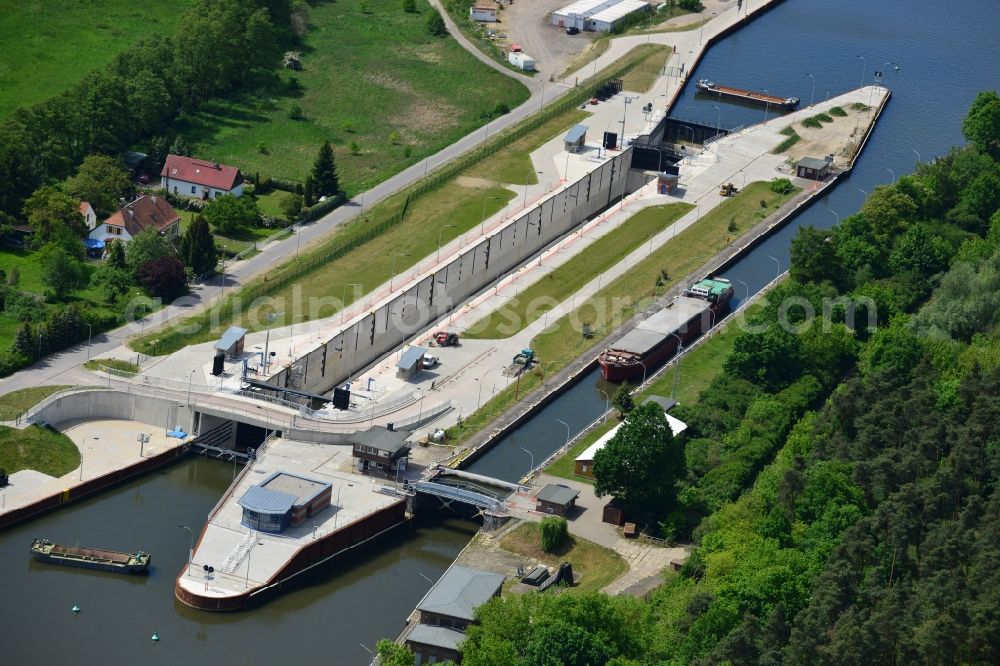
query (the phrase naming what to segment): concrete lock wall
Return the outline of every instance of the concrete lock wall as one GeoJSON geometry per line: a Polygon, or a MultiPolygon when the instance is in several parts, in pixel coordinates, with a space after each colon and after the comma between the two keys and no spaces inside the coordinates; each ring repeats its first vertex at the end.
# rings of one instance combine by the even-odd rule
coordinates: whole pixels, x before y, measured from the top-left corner
{"type": "Polygon", "coordinates": [[[404,343],[414,335],[519,265],[550,243],[566,234],[625,193],[631,154],[630,147],[584,177],[547,196],[537,204],[447,262],[437,272],[402,290],[389,302],[350,325],[326,343],[310,351],[268,380],[271,384],[319,394],[328,392],[404,343]]]}
{"type": "Polygon", "coordinates": [[[191,431],[193,411],[188,407],[169,400],[119,391],[105,391],[86,391],[66,394],[40,410],[34,417],[35,422],[46,422],[54,425],[71,420],[118,419],[135,421],[167,429],[178,425],[191,431]]]}

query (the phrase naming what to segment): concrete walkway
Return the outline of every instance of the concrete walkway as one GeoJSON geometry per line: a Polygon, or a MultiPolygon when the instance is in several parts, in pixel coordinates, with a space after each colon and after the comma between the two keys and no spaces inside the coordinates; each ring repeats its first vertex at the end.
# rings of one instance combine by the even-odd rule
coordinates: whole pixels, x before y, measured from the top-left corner
{"type": "Polygon", "coordinates": [[[0,490],[0,514],[21,507],[74,488],[95,478],[131,465],[183,444],[182,440],[168,437],[162,425],[154,425],[122,420],[76,420],[58,424],[58,429],[76,445],[81,454],[81,466],[59,477],[55,477],[31,470],[18,471],[10,476],[10,485],[0,490]],[[141,447],[136,437],[141,433],[148,435],[151,439],[141,447]]]}

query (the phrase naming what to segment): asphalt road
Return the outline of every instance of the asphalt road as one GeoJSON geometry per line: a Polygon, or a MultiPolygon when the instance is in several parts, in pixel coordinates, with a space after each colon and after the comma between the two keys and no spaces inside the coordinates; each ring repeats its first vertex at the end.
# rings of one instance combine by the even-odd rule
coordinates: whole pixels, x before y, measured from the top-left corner
{"type": "Polygon", "coordinates": [[[531,97],[508,114],[474,131],[435,154],[391,177],[320,219],[300,226],[297,234],[263,247],[258,254],[227,268],[225,275],[218,275],[207,282],[194,285],[190,294],[145,318],[93,337],[89,351],[86,342],[49,355],[28,368],[0,380],[0,394],[28,387],[57,383],[76,384],[100,381],[95,375],[80,367],[89,357],[96,358],[122,346],[127,338],[140,334],[147,328],[159,327],[174,320],[196,314],[222,297],[224,288],[230,290],[297,256],[301,252],[327,238],[339,226],[359,214],[362,206],[370,207],[422,178],[428,173],[484,142],[488,137],[513,125],[561,97],[570,88],[519,74],[493,61],[467,40],[441,6],[439,0],[429,0],[441,13],[451,35],[468,51],[485,64],[522,82],[531,92],[531,97]]]}

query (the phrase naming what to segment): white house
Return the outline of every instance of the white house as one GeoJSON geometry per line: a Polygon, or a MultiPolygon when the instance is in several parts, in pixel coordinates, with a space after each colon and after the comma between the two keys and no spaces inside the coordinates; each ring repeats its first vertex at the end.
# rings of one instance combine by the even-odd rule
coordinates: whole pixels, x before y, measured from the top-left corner
{"type": "Polygon", "coordinates": [[[88,231],[93,230],[97,223],[96,213],[88,201],[81,201],[79,209],[80,213],[83,217],[88,231]]]}
{"type": "Polygon", "coordinates": [[[180,234],[180,218],[178,214],[162,196],[144,195],[124,207],[90,231],[88,237],[93,240],[108,242],[115,240],[120,240],[126,243],[146,228],[154,228],[162,235],[168,238],[175,238],[180,234]]]}
{"type": "Polygon", "coordinates": [[[497,22],[497,9],[495,4],[486,4],[480,3],[470,7],[470,18],[475,21],[486,22],[497,22]]]}
{"type": "Polygon", "coordinates": [[[205,199],[213,199],[226,194],[231,194],[237,197],[242,196],[244,180],[238,168],[195,158],[175,155],[167,156],[161,175],[161,184],[164,189],[176,195],[205,199]]]}

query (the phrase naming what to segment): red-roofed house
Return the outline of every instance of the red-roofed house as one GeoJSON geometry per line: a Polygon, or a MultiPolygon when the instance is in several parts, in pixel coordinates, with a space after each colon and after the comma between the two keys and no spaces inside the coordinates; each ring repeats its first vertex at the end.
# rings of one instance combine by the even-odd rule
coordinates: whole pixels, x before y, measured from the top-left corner
{"type": "Polygon", "coordinates": [[[88,231],[93,230],[97,223],[96,213],[88,201],[81,201],[79,210],[85,221],[86,227],[88,231]]]}
{"type": "Polygon", "coordinates": [[[186,196],[204,199],[214,199],[227,193],[239,197],[243,192],[243,178],[238,168],[194,158],[170,154],[167,157],[161,173],[162,185],[167,191],[180,196],[186,196]]]}
{"type": "Polygon", "coordinates": [[[93,229],[89,234],[90,239],[108,242],[115,239],[127,242],[142,231],[149,228],[155,228],[163,237],[174,238],[179,235],[180,217],[164,198],[153,195],[144,195],[124,207],[93,229]]]}

